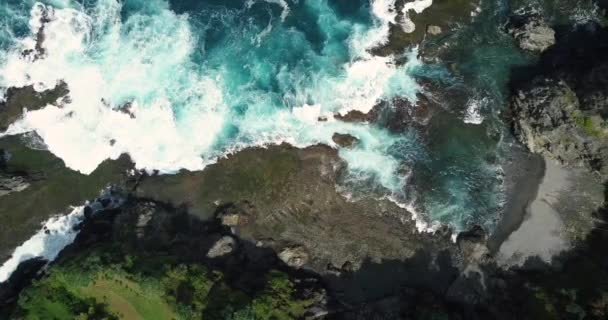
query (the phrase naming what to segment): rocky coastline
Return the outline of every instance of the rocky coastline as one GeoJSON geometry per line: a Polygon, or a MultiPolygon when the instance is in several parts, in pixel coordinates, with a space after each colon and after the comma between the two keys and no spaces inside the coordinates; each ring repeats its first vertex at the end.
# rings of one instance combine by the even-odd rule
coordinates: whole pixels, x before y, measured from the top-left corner
{"type": "MultiPolygon", "coordinates": [[[[513,73],[505,118],[514,137],[506,148],[510,158],[503,163],[507,196],[502,216],[491,234],[478,225],[453,237],[450,228],[440,228],[432,233],[418,233],[412,213],[389,200],[370,196],[349,200],[338,186],[345,169],[336,149],[322,145],[300,149],[287,145],[242,150],[197,173],[184,171],[174,175],[157,175],[134,171],[127,156],[103,164],[89,177],[71,171],[47,151],[28,148],[25,142],[33,137],[0,137],[0,219],[13,222],[0,226],[0,256],[4,261],[47,217],[95,198],[101,189],[112,185],[126,202],[122,207],[86,215],[76,239],[52,264],[36,258],[23,262],[7,282],[0,284],[0,318],[10,318],[18,307],[19,296],[36,279],[44,279],[52,268],[62,267],[96,249],[119,258],[126,256],[144,259],[162,255],[186,264],[197,264],[222,273],[227,284],[254,297],[266,287],[266,276],[276,269],[288,275],[298,299],[309,301],[300,317],[310,319],[602,319],[608,315],[608,238],[604,186],[608,178],[608,89],[608,30],[593,21],[564,30],[551,25],[540,15],[529,15],[514,9],[502,32],[528,54],[534,55],[535,64],[513,73]],[[518,248],[554,235],[559,232],[560,249],[545,256],[539,251],[523,252],[518,248]],[[556,231],[549,228],[547,221],[559,221],[556,231]],[[538,204],[548,204],[551,210],[536,209],[538,204]]],[[[467,99],[454,93],[453,87],[428,82],[419,103],[426,105],[413,113],[376,108],[371,113],[337,116],[338,121],[375,122],[394,130],[415,126],[432,140],[432,126],[440,120],[442,101],[467,99]]],[[[412,41],[420,42],[425,61],[441,61],[449,57],[449,48],[432,47],[439,37],[448,37],[479,4],[466,0],[466,13],[454,14],[447,4],[414,17],[414,21],[434,21],[420,33],[404,36],[397,31],[388,47],[379,49],[379,53],[400,50],[412,41]],[[455,20],[440,26],[433,23],[448,12],[455,20]]],[[[19,118],[24,107],[39,108],[68,97],[67,87],[59,86],[53,91],[37,93],[30,87],[11,89],[0,108],[0,130],[19,118]]],[[[357,143],[356,137],[336,134],[333,141],[346,148],[357,143]]]]}

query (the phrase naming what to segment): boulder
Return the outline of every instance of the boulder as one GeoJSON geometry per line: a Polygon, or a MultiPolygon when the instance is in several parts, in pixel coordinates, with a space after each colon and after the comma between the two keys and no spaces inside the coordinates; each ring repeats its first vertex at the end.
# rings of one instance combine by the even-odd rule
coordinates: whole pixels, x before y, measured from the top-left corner
{"type": "Polygon", "coordinates": [[[358,143],[359,139],[349,134],[334,133],[333,137],[332,135],[332,140],[339,146],[345,148],[351,148],[358,143]]]}
{"type": "Polygon", "coordinates": [[[357,110],[353,110],[343,115],[338,113],[334,115],[334,118],[341,121],[350,123],[365,122],[369,121],[370,120],[368,114],[362,112],[357,110]]]}
{"type": "Polygon", "coordinates": [[[442,33],[443,32],[441,27],[440,26],[432,25],[428,25],[426,31],[427,34],[430,35],[438,35],[442,33]]]}
{"type": "Polygon", "coordinates": [[[217,258],[225,256],[231,253],[235,250],[237,246],[237,242],[233,237],[227,236],[223,236],[217,241],[213,245],[209,250],[207,254],[207,258],[217,258]]]}
{"type": "Polygon", "coordinates": [[[537,78],[518,91],[512,98],[511,105],[513,130],[517,138],[533,152],[548,156],[566,165],[583,166],[600,173],[603,177],[608,177],[608,167],[604,165],[608,159],[608,144],[605,138],[606,134],[606,129],[602,119],[592,110],[582,110],[577,95],[565,82],[551,79],[537,78]]]}
{"type": "Polygon", "coordinates": [[[290,246],[292,247],[287,247],[282,250],[278,255],[281,260],[289,266],[295,268],[300,268],[308,262],[309,255],[306,249],[302,246],[290,246]]]}
{"type": "Polygon", "coordinates": [[[507,32],[516,40],[519,47],[524,50],[540,53],[544,51],[556,43],[555,32],[539,15],[523,15],[519,16],[512,16],[507,26],[507,32]]]}

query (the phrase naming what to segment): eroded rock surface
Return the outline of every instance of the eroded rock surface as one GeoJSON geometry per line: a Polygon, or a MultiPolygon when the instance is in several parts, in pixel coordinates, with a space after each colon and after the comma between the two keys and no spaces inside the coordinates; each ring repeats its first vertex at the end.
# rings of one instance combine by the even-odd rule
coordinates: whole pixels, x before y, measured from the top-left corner
{"type": "Polygon", "coordinates": [[[555,32],[539,15],[521,15],[511,17],[510,21],[507,27],[508,33],[513,36],[520,48],[528,51],[540,53],[544,51],[556,43],[555,32]]]}
{"type": "Polygon", "coordinates": [[[511,109],[513,113],[513,127],[516,135],[532,152],[542,153],[566,165],[583,166],[599,174],[604,181],[608,176],[608,147],[606,119],[608,115],[608,95],[605,89],[608,82],[604,72],[608,64],[607,57],[608,31],[591,24],[579,28],[561,40],[542,57],[540,64],[540,74],[531,80],[516,86],[516,92],[511,101],[511,109]]]}

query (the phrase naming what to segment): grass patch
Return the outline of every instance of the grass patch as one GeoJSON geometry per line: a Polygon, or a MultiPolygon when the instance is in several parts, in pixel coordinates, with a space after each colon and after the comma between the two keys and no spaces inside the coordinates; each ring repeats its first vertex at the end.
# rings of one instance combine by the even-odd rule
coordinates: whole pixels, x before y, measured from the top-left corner
{"type": "Polygon", "coordinates": [[[162,294],[150,290],[146,290],[138,283],[116,273],[101,274],[88,286],[79,290],[83,296],[92,298],[98,301],[102,301],[106,304],[109,311],[123,319],[145,319],[156,320],[177,319],[178,317],[170,306],[162,298],[162,294]]]}
{"type": "Polygon", "coordinates": [[[125,256],[111,251],[115,247],[105,246],[102,251],[95,249],[91,253],[64,261],[52,267],[48,276],[36,282],[21,294],[15,318],[32,319],[144,319],[148,320],[183,319],[242,319],[281,320],[301,318],[311,302],[297,298],[295,285],[286,274],[278,271],[271,271],[266,276],[267,282],[266,286],[254,294],[246,293],[227,284],[222,273],[210,270],[199,264],[181,264],[165,258],[125,256]],[[155,266],[158,271],[150,273],[151,266],[155,266]]]}
{"type": "Polygon", "coordinates": [[[601,138],[606,135],[605,130],[601,125],[596,124],[592,117],[584,116],[577,116],[574,118],[576,124],[588,135],[592,137],[601,138]]]}

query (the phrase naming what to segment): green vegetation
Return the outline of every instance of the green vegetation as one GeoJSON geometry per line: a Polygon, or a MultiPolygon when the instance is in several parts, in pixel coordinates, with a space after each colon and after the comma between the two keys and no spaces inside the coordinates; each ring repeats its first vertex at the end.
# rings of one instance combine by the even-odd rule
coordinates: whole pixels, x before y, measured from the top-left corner
{"type": "Polygon", "coordinates": [[[602,138],[605,134],[605,128],[601,125],[594,121],[593,117],[585,116],[577,116],[574,118],[576,124],[588,135],[593,137],[602,138]]]}
{"type": "Polygon", "coordinates": [[[111,253],[113,248],[107,247],[102,250],[97,249],[86,255],[62,262],[52,267],[47,277],[37,281],[20,296],[16,316],[26,319],[184,319],[245,319],[278,320],[301,318],[310,302],[296,298],[296,290],[293,283],[286,274],[278,271],[268,272],[266,286],[257,292],[249,293],[233,288],[225,281],[222,273],[209,270],[202,265],[178,263],[165,257],[145,257],[121,256],[111,253]]]}

